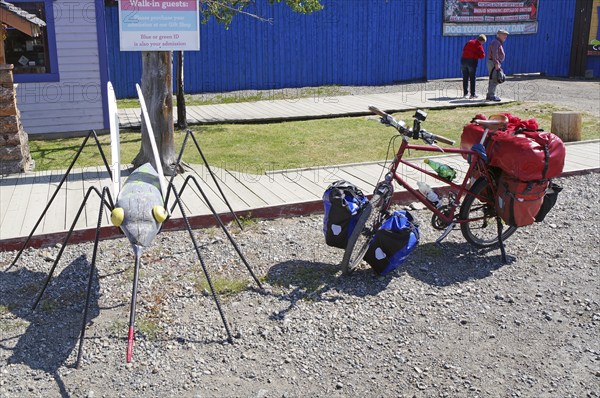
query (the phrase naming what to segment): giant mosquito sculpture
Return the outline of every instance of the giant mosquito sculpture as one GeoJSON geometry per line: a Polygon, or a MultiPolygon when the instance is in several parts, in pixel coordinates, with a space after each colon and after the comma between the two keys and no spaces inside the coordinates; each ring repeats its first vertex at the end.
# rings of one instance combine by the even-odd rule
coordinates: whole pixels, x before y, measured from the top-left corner
{"type": "MultiPolygon", "coordinates": [[[[90,187],[86,193],[42,288],[33,305],[33,311],[37,307],[50,281],[78,220],[86,204],[92,193],[98,194],[101,200],[88,281],[88,287],[79,344],[76,366],[80,366],[94,271],[104,207],[111,211],[111,222],[121,229],[132,245],[135,261],[127,345],[126,360],[129,364],[132,358],[138,276],[143,248],[149,247],[165,222],[169,219],[174,209],[178,206],[224,326],[230,343],[233,339],[225,316],[183,206],[181,197],[186,187],[193,183],[259,288],[262,289],[262,285],[252,270],[238,246],[214,208],[195,176],[191,175],[186,178],[178,192],[173,183],[174,175],[167,184],[163,171],[144,99],[140,87],[136,85],[142,111],[154,154],[154,164],[147,163],[134,170],[121,188],[120,169],[118,117],[114,89],[109,81],[108,86],[112,164],[110,168],[94,130],[90,131],[25,242],[6,271],[15,265],[38,227],[89,139],[93,137],[112,181],[112,196],[109,187],[98,188],[90,187]],[[174,195],[174,202],[169,210],[169,196],[174,195]]],[[[192,132],[188,130],[178,157],[177,164],[179,166],[189,138],[191,137],[222,197],[241,229],[241,224],[233,211],[192,132]]]]}

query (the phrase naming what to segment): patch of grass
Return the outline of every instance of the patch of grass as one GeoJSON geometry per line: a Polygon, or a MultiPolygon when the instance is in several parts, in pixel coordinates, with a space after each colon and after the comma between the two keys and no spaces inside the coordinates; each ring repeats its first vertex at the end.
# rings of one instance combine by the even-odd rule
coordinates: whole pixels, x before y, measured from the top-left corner
{"type": "MultiPolygon", "coordinates": [[[[191,106],[234,103],[264,101],[269,100],[285,100],[294,101],[300,98],[308,98],[313,97],[320,100],[325,100],[329,97],[345,95],[349,94],[338,86],[332,85],[327,86],[270,90],[262,90],[252,93],[247,91],[243,93],[219,94],[192,94],[185,95],[186,106],[191,106]]],[[[140,104],[138,98],[129,98],[127,99],[121,99],[117,101],[118,108],[139,108],[140,104]]]]}
{"type": "Polygon", "coordinates": [[[48,299],[41,302],[41,310],[45,312],[51,312],[55,310],[59,307],[59,303],[56,300],[48,299]]]}
{"type": "Polygon", "coordinates": [[[147,340],[152,341],[157,340],[158,336],[161,331],[157,321],[153,319],[141,318],[136,322],[136,326],[137,332],[141,333],[145,336],[147,340]]]}
{"type": "MultiPolygon", "coordinates": [[[[135,267],[132,263],[132,266],[126,269],[122,274],[122,275],[121,279],[122,283],[129,284],[133,281],[135,272],[135,267]]],[[[143,264],[141,264],[139,269],[138,272],[138,279],[141,280],[145,280],[146,278],[146,274],[144,270],[143,269],[143,264]]],[[[146,260],[147,262],[148,260],[147,258],[148,256],[147,253],[142,261],[146,260]]]]}
{"type": "Polygon", "coordinates": [[[128,326],[128,322],[124,320],[120,319],[116,319],[108,328],[108,334],[112,337],[122,337],[127,335],[128,326]]]}
{"type": "MultiPolygon", "coordinates": [[[[247,289],[249,282],[244,279],[234,278],[223,276],[212,276],[211,281],[216,293],[221,296],[228,296],[235,295],[247,289]]],[[[196,278],[195,283],[196,290],[200,292],[205,290],[210,292],[210,288],[208,282],[205,278],[196,278]]]]}
{"type": "Polygon", "coordinates": [[[250,214],[246,216],[239,216],[238,218],[240,222],[240,223],[244,229],[249,228],[250,228],[256,225],[259,219],[253,218],[251,214],[250,214]]]}
{"type": "MultiPolygon", "coordinates": [[[[364,117],[326,119],[266,124],[193,126],[193,128],[207,158],[211,165],[230,170],[253,174],[262,174],[267,171],[294,168],[381,160],[385,158],[390,138],[395,135],[394,131],[364,117]]],[[[502,112],[509,112],[523,119],[536,118],[541,128],[550,131],[552,112],[567,109],[548,104],[535,102],[520,102],[496,106],[473,107],[428,111],[428,119],[422,126],[428,131],[446,136],[458,142],[463,128],[476,114],[482,113],[486,115],[502,112]]],[[[31,155],[35,159],[37,171],[67,168],[83,138],[52,140],[30,140],[31,155]]],[[[123,164],[131,163],[140,148],[141,133],[129,131],[121,134],[121,159],[123,164]]],[[[582,136],[583,140],[600,138],[600,118],[584,113],[582,136]]],[[[77,163],[77,167],[97,166],[103,163],[96,147],[89,144],[85,149],[77,163]]],[[[199,164],[203,161],[193,146],[188,146],[182,159],[191,164],[199,164]]],[[[105,154],[110,153],[110,139],[108,135],[99,137],[105,154]]],[[[395,114],[396,117],[411,123],[414,110],[395,114]]],[[[184,132],[175,132],[176,149],[180,147],[185,136],[184,132]]],[[[410,156],[420,156],[419,152],[412,152],[410,156]]]]}

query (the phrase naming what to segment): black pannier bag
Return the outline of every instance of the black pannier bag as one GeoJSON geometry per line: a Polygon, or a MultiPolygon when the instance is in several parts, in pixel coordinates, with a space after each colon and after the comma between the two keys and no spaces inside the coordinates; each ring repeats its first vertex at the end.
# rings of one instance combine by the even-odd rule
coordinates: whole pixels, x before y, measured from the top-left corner
{"type": "Polygon", "coordinates": [[[420,235],[417,227],[414,223],[413,217],[409,212],[402,210],[398,210],[385,220],[374,236],[372,241],[363,259],[373,268],[374,272],[380,275],[385,275],[396,268],[403,263],[411,252],[415,249],[418,244],[420,235]]]}
{"type": "Polygon", "coordinates": [[[325,240],[327,245],[339,248],[346,248],[349,237],[352,233],[358,219],[368,200],[364,194],[354,185],[349,182],[341,180],[333,183],[328,187],[323,196],[324,208],[324,218],[323,229],[325,240]]]}
{"type": "Polygon", "coordinates": [[[564,189],[555,183],[551,182],[547,189],[544,197],[542,205],[539,211],[535,217],[535,222],[542,222],[546,216],[556,203],[559,193],[564,189]]]}

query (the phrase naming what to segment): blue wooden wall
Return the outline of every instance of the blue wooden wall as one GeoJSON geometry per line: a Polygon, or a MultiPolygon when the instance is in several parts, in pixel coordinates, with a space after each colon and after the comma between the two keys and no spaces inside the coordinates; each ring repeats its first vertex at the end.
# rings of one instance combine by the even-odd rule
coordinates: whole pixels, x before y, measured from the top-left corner
{"type": "MultiPolygon", "coordinates": [[[[274,21],[270,24],[242,15],[236,16],[228,29],[212,20],[200,27],[201,51],[185,53],[185,91],[189,93],[329,85],[379,85],[419,79],[434,79],[460,76],[459,63],[462,48],[468,37],[442,37],[442,0],[323,0],[324,10],[310,15],[296,14],[283,4],[268,5],[267,0],[258,0],[249,11],[274,21]]],[[[507,60],[504,66],[508,74],[538,72],[551,76],[568,76],[575,0],[540,0],[538,33],[531,35],[511,35],[506,44],[507,60]]],[[[118,15],[116,7],[106,7],[110,77],[119,98],[136,96],[134,86],[141,76],[141,60],[139,52],[119,52],[118,15]]],[[[487,74],[482,61],[478,70],[480,75],[487,74]]]]}

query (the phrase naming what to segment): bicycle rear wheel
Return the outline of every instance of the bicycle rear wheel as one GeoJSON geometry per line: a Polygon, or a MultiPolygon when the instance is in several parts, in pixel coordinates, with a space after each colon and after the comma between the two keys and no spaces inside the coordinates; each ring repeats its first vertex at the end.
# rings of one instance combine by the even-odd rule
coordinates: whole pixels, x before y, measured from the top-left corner
{"type": "Polygon", "coordinates": [[[360,216],[348,241],[341,264],[343,274],[347,275],[351,273],[358,267],[364,256],[378,227],[378,223],[380,211],[379,207],[381,200],[381,196],[375,194],[369,203],[367,203],[360,216]]]}
{"type": "MultiPolygon", "coordinates": [[[[490,197],[485,201],[481,201],[474,195],[491,196],[491,191],[488,180],[484,177],[480,177],[473,185],[462,203],[459,214],[459,218],[463,220],[472,219],[480,219],[478,220],[461,224],[461,231],[465,239],[471,244],[480,248],[488,248],[499,244],[496,218],[497,214],[494,205],[494,198],[490,197]]],[[[517,227],[511,226],[503,228],[502,237],[504,242],[516,231],[517,227]]]]}

